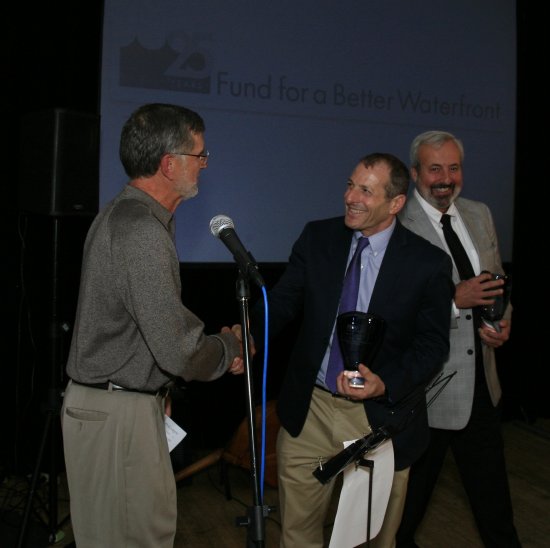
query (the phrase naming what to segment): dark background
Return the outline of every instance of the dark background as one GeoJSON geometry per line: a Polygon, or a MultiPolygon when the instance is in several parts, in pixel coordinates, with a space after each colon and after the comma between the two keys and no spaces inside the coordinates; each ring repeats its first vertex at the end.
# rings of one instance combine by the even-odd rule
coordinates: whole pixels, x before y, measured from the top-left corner
{"type": "MultiPolygon", "coordinates": [[[[101,2],[71,3],[63,1],[52,3],[21,4],[5,25],[3,54],[7,99],[3,104],[5,125],[4,190],[2,222],[5,247],[3,295],[4,311],[4,349],[1,367],[1,442],[0,465],[3,472],[27,472],[34,467],[46,419],[59,410],[61,389],[65,382],[64,368],[76,303],[82,246],[92,215],[55,215],[27,212],[26,204],[34,202],[34,190],[23,175],[42,158],[32,146],[21,149],[22,122],[37,111],[60,109],[99,115],[99,105],[102,11],[101,2]]],[[[513,276],[513,327],[511,340],[497,354],[504,392],[504,418],[533,422],[538,417],[550,417],[550,405],[545,390],[549,375],[543,355],[542,325],[545,318],[539,257],[527,249],[534,243],[532,235],[542,228],[543,220],[534,215],[533,196],[541,185],[534,186],[528,172],[529,90],[532,73],[529,67],[529,53],[533,51],[528,25],[533,13],[527,11],[527,1],[518,1],[518,91],[515,208],[513,262],[504,266],[513,276]]],[[[221,447],[246,414],[246,389],[244,377],[226,377],[213,383],[193,383],[183,385],[176,396],[175,417],[189,433],[189,441],[204,447],[221,447]]],[[[239,305],[236,295],[237,272],[234,264],[182,265],[183,302],[204,320],[209,332],[239,321],[239,305]]],[[[275,397],[292,336],[290,329],[278,344],[271,344],[268,397],[275,397]]],[[[261,264],[260,268],[269,287],[280,275],[284,264],[261,264]]],[[[261,396],[258,373],[255,386],[256,400],[261,396]]],[[[260,296],[252,288],[251,301],[260,296]]]]}

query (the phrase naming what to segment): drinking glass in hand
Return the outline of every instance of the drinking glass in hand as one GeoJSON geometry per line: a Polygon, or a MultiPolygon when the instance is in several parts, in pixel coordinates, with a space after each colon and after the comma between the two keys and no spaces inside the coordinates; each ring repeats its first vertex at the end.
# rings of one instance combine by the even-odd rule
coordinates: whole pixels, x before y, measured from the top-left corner
{"type": "Polygon", "coordinates": [[[371,368],[382,341],[385,329],[385,321],[380,317],[374,314],[355,311],[351,311],[340,314],[337,319],[337,335],[343,359],[345,370],[354,374],[348,374],[350,387],[364,388],[364,378],[358,373],[358,365],[361,363],[371,368]]]}
{"type": "Polygon", "coordinates": [[[501,329],[499,323],[503,316],[510,299],[511,289],[511,280],[509,276],[504,274],[492,273],[492,280],[504,280],[504,285],[500,286],[504,293],[490,298],[494,301],[492,304],[482,305],[480,308],[482,321],[488,326],[500,333],[501,329]]]}

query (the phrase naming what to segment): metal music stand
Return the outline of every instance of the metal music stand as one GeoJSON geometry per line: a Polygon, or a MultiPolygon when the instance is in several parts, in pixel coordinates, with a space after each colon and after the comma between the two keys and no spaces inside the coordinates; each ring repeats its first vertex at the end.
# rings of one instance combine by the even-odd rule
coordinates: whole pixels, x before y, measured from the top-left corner
{"type": "Polygon", "coordinates": [[[369,480],[368,497],[367,529],[367,548],[370,547],[370,540],[372,513],[372,499],[373,485],[374,465],[374,461],[372,460],[362,458],[358,461],[357,465],[369,468],[370,472],[369,480]]]}
{"type": "Polygon", "coordinates": [[[394,407],[394,410],[406,411],[400,425],[388,425],[378,428],[364,437],[357,440],[345,448],[322,465],[318,466],[313,472],[314,477],[323,484],[327,483],[343,471],[348,466],[354,462],[356,466],[363,466],[370,469],[369,486],[369,500],[367,520],[367,546],[370,546],[371,511],[374,462],[365,458],[369,451],[374,450],[382,443],[407,427],[418,416],[415,412],[420,405],[430,406],[456,374],[455,371],[445,376],[441,374],[433,380],[425,390],[416,390],[401,400],[400,404],[394,407]],[[431,394],[435,389],[435,394],[431,394]]]}

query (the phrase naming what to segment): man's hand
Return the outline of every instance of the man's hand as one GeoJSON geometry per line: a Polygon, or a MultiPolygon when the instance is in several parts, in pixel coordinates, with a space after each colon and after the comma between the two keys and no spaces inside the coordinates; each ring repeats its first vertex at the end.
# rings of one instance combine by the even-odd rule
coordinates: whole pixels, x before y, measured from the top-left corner
{"type": "Polygon", "coordinates": [[[511,329],[511,323],[507,320],[500,320],[498,323],[500,327],[501,331],[499,332],[483,323],[479,330],[481,341],[488,346],[495,348],[502,346],[509,338],[511,329]]]}
{"type": "Polygon", "coordinates": [[[244,373],[244,360],[240,357],[236,357],[232,362],[227,370],[230,374],[231,373],[235,375],[242,374],[244,373]]]}
{"type": "MultiPolygon", "coordinates": [[[[241,352],[240,356],[234,358],[227,371],[233,374],[240,374],[244,373],[243,347],[242,346],[242,328],[240,324],[235,324],[230,328],[226,326],[221,329],[221,333],[225,333],[232,332],[241,344],[241,352]]],[[[251,336],[249,339],[249,343],[250,359],[255,355],[255,347],[251,336]]]]}
{"type": "Polygon", "coordinates": [[[165,414],[169,417],[171,417],[172,409],[172,400],[170,394],[168,394],[165,399],[165,414]]]}
{"type": "Polygon", "coordinates": [[[481,273],[481,274],[468,280],[462,281],[456,285],[454,301],[457,308],[473,308],[477,306],[484,305],[493,304],[495,299],[491,298],[503,294],[504,279],[492,280],[492,275],[489,273],[481,273]]]}
{"type": "Polygon", "coordinates": [[[367,367],[362,364],[359,364],[358,369],[361,376],[366,380],[363,388],[355,387],[351,387],[349,384],[348,372],[345,371],[339,374],[336,380],[337,386],[337,392],[342,395],[347,397],[352,400],[362,400],[382,396],[385,394],[385,385],[381,378],[367,367]]]}

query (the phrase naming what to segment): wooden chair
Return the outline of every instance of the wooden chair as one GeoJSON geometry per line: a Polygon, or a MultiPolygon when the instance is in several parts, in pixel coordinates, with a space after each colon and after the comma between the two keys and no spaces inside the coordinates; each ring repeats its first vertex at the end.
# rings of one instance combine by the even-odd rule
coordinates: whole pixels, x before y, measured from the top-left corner
{"type": "MultiPolygon", "coordinates": [[[[248,418],[246,417],[240,424],[230,440],[225,447],[217,449],[211,453],[175,473],[176,482],[181,481],[219,462],[221,466],[221,476],[224,483],[227,500],[232,499],[227,470],[227,465],[233,465],[247,470],[251,469],[248,427],[248,418]]],[[[266,422],[265,445],[264,476],[265,484],[277,488],[276,441],[277,435],[280,425],[276,412],[276,400],[270,400],[266,405],[266,422]]],[[[255,409],[257,448],[256,456],[260,466],[261,432],[261,418],[262,408],[259,404],[255,409]]]]}

